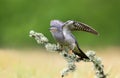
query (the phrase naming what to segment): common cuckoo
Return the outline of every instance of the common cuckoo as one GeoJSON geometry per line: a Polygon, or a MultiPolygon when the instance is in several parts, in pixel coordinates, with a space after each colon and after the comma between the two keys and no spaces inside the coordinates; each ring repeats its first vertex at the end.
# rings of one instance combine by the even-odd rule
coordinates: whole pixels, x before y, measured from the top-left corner
{"type": "Polygon", "coordinates": [[[65,22],[64,22],[57,20],[52,20],[50,23],[50,27],[51,25],[50,30],[50,31],[55,40],[60,44],[62,50],[63,49],[66,47],[69,49],[69,53],[73,53],[82,59],[89,59],[86,55],[80,48],[76,39],[71,32],[72,31],[85,31],[93,34],[98,35],[98,32],[96,30],[89,26],[83,23],[75,21],[69,20],[65,22]]]}

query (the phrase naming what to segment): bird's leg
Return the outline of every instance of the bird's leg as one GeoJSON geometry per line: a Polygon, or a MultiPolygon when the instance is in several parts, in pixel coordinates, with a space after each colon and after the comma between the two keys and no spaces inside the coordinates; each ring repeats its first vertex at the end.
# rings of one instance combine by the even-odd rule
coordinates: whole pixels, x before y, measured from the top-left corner
{"type": "Polygon", "coordinates": [[[71,50],[70,49],[68,53],[71,54],[74,52],[71,50]]]}

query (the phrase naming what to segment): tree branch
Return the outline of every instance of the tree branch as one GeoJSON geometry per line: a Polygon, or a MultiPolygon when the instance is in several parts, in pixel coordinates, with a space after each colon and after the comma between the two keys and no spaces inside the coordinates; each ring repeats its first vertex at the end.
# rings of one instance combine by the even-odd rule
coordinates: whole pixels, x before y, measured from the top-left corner
{"type": "Polygon", "coordinates": [[[104,66],[102,63],[102,61],[100,57],[97,57],[94,51],[89,51],[85,54],[90,58],[90,60],[86,59],[83,60],[78,58],[75,54],[70,54],[65,50],[61,51],[59,44],[53,44],[49,43],[49,42],[48,38],[41,33],[38,33],[32,30],[31,29],[29,36],[34,38],[37,42],[39,44],[43,44],[48,51],[51,51],[60,53],[60,55],[62,55],[67,62],[67,67],[63,69],[61,73],[61,77],[67,76],[66,75],[70,72],[72,72],[76,70],[76,67],[75,62],[80,62],[81,61],[88,62],[92,62],[93,64],[96,76],[96,78],[107,78],[107,74],[104,73],[104,68],[103,70],[104,66]]]}

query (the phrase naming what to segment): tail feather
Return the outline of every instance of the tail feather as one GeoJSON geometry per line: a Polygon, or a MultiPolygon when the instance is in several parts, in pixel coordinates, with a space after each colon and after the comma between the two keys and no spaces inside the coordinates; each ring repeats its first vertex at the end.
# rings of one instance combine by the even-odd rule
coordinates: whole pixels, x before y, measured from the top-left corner
{"type": "Polygon", "coordinates": [[[81,49],[79,53],[78,52],[74,52],[74,54],[78,55],[80,58],[81,59],[89,59],[89,58],[81,49]]]}
{"type": "Polygon", "coordinates": [[[89,58],[79,47],[78,43],[76,42],[77,47],[79,51],[80,52],[73,52],[80,57],[82,59],[89,59],[89,58]]]}

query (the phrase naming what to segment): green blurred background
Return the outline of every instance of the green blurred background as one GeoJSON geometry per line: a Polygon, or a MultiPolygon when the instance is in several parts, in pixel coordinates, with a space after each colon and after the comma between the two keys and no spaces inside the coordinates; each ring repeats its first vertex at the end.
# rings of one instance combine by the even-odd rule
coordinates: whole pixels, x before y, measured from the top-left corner
{"type": "Polygon", "coordinates": [[[100,34],[100,36],[96,36],[88,33],[82,32],[74,32],[75,35],[81,46],[120,46],[120,34],[119,36],[120,30],[120,1],[118,0],[0,0],[0,47],[30,47],[28,46],[36,47],[38,46],[36,42],[31,38],[29,36],[29,31],[32,30],[39,32],[41,32],[47,36],[50,40],[50,42],[54,42],[53,38],[52,38],[51,34],[48,29],[50,27],[49,24],[50,20],[57,19],[64,21],[70,20],[74,20],[78,21],[83,22],[91,26],[97,30],[100,34]]]}

